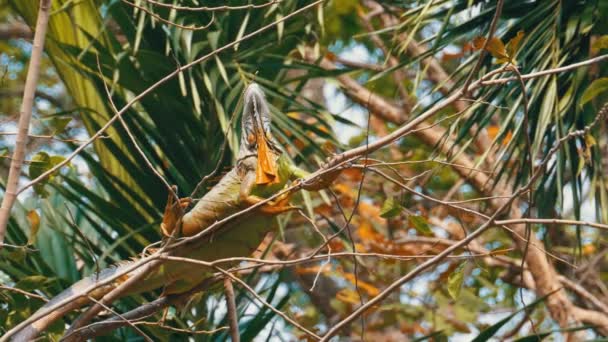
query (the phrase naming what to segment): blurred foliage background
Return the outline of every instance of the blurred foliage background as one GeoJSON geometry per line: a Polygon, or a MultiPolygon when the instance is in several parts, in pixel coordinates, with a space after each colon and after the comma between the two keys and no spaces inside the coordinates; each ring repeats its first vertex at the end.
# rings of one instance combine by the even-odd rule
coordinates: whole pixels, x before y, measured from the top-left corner
{"type": "MultiPolygon", "coordinates": [[[[331,0],[180,73],[135,104],[123,116],[135,140],[156,170],[186,197],[218,164],[229,169],[238,150],[240,99],[245,85],[256,80],[264,89],[272,106],[274,132],[293,160],[311,172],[332,152],[358,146],[384,135],[441,100],[464,83],[479,55],[473,40],[486,34],[496,8],[496,1],[375,1],[331,0]],[[385,100],[397,116],[378,115],[355,96],[351,82],[385,100]]],[[[228,5],[259,4],[259,8],[210,11],[176,10],[137,0],[66,0],[53,0],[53,6],[27,155],[23,183],[56,164],[102,126],[114,114],[103,85],[110,85],[112,100],[119,108],[170,72],[306,5],[307,1],[228,1],[228,5]],[[158,17],[180,25],[169,25],[158,17]]],[[[41,299],[9,290],[10,286],[48,298],[99,268],[137,255],[144,247],[160,239],[158,227],[167,190],[146,165],[121,125],[115,125],[56,175],[22,195],[13,212],[6,243],[21,247],[0,250],[0,333],[22,321],[44,303],[41,299]]],[[[529,129],[525,137],[522,89],[518,82],[481,88],[470,101],[461,101],[441,112],[434,132],[449,143],[432,145],[424,135],[411,135],[372,155],[374,159],[396,162],[391,172],[419,192],[439,199],[463,201],[485,194],[448,163],[463,155],[481,169],[492,171],[490,187],[513,188],[528,181],[528,160],[539,161],[559,138],[592,122],[604,101],[608,63],[526,81],[529,129]]],[[[342,333],[345,337],[388,340],[466,338],[492,335],[515,338],[559,329],[542,305],[523,313],[519,310],[535,301],[535,292],[521,289],[517,269],[465,257],[475,252],[462,250],[462,258],[449,259],[364,315],[365,330],[359,320],[342,333]],[[490,335],[487,327],[500,327],[490,335]]],[[[374,173],[349,169],[328,192],[305,194],[295,200],[317,217],[320,230],[328,235],[338,231],[352,211],[349,230],[330,244],[332,252],[351,251],[410,256],[435,255],[446,247],[427,239],[457,240],[482,221],[399,189],[374,173]]],[[[264,298],[309,328],[322,333],[417,264],[422,259],[333,258],[328,266],[320,263],[254,273],[246,278],[264,298]]],[[[505,44],[524,32],[512,58],[523,74],[583,61],[608,52],[608,3],[601,1],[517,1],[506,1],[495,35],[505,44]]],[[[585,137],[571,140],[559,151],[533,192],[533,217],[570,218],[607,223],[608,207],[606,169],[608,162],[605,119],[585,137]]],[[[0,0],[0,180],[6,181],[31,43],[38,0],[0,0]]],[[[608,306],[608,267],[606,231],[554,225],[533,225],[533,232],[560,261],[554,264],[560,275],[577,282],[608,306]]],[[[238,303],[242,339],[297,339],[305,337],[244,292],[239,292],[238,303]]],[[[164,324],[181,329],[208,330],[227,325],[222,293],[207,292],[195,296],[185,307],[170,309],[164,324]]],[[[280,217],[280,231],[260,247],[270,259],[304,256],[322,241],[306,220],[294,214],[280,217]]],[[[508,232],[497,229],[484,233],[482,247],[515,260],[522,259],[508,232]]],[[[158,297],[160,291],[123,299],[115,305],[121,312],[158,297]]],[[[157,326],[143,326],[144,331],[158,340],[179,339],[180,333],[157,326]]],[[[131,329],[122,328],[101,340],[141,340],[131,329]]],[[[190,7],[226,5],[223,1],[180,0],[169,3],[190,7]]],[[[494,50],[482,62],[479,76],[499,67],[494,50]]],[[[225,340],[228,331],[191,336],[196,340],[225,340]]],[[[491,212],[488,204],[475,202],[465,204],[482,212],[491,212]]],[[[48,334],[57,339],[64,326],[59,322],[48,334]]],[[[573,293],[575,303],[594,307],[573,293]]],[[[193,197],[198,198],[213,184],[213,180],[193,197]]],[[[599,332],[587,329],[589,339],[599,332]]]]}

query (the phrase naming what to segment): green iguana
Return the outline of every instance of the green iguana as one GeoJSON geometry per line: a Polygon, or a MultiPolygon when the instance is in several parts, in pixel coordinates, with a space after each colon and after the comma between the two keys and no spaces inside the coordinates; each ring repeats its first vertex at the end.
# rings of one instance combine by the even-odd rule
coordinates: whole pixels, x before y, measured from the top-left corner
{"type": "MultiPolygon", "coordinates": [[[[264,94],[257,84],[250,84],[245,91],[240,149],[235,167],[220,180],[189,212],[182,216],[183,209],[190,203],[184,198],[176,203],[173,196],[169,195],[161,227],[162,235],[187,237],[195,235],[216,222],[270,197],[286,187],[288,183],[306,177],[308,173],[292,164],[272,137],[270,129],[271,117],[264,94]]],[[[226,223],[221,230],[196,247],[176,251],[172,255],[207,261],[211,261],[231,257],[245,257],[255,251],[267,233],[276,227],[275,215],[297,208],[288,204],[290,194],[286,194],[226,223]]],[[[125,295],[144,292],[164,287],[164,295],[183,293],[199,284],[213,273],[212,269],[174,261],[166,261],[146,276],[139,286],[128,291],[125,295]]],[[[56,310],[21,330],[13,337],[13,341],[30,341],[55,321],[74,309],[91,303],[85,296],[56,310]]],[[[45,309],[69,297],[83,292],[86,288],[123,270],[130,264],[126,262],[103,270],[97,274],[81,280],[55,297],[39,310],[45,309]]],[[[104,286],[90,293],[91,297],[99,299],[138,272],[139,268],[119,278],[109,285],[104,286]]],[[[307,190],[318,190],[327,186],[336,178],[337,174],[331,174],[315,183],[302,186],[307,190]]]]}

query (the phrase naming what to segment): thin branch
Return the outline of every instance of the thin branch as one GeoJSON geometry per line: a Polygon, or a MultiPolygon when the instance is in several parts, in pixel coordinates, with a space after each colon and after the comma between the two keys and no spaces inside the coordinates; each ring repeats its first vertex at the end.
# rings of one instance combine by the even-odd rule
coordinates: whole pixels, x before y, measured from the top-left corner
{"type": "Polygon", "coordinates": [[[27,73],[18,127],[18,132],[9,172],[6,188],[0,209],[0,249],[2,248],[12,207],[18,195],[17,189],[23,161],[25,156],[25,149],[27,142],[29,132],[29,128],[35,94],[39,76],[42,56],[50,12],[51,0],[40,0],[37,20],[30,62],[27,73]]]}
{"type": "MultiPolygon", "coordinates": [[[[58,108],[63,108],[64,104],[60,100],[54,96],[50,94],[40,90],[35,90],[35,96],[45,100],[49,102],[54,106],[58,108]]],[[[14,89],[0,89],[0,98],[7,98],[19,96],[24,93],[24,88],[16,88],[14,89]]]]}
{"type": "Polygon", "coordinates": [[[575,220],[561,219],[553,219],[531,218],[523,218],[519,219],[496,220],[495,223],[499,225],[520,224],[524,223],[541,224],[548,224],[564,225],[587,226],[597,228],[603,230],[608,230],[608,225],[604,224],[586,221],[575,220]]]}
{"type": "MultiPolygon", "coordinates": [[[[144,304],[121,315],[129,321],[134,321],[146,318],[164,308],[172,304],[182,303],[194,294],[207,289],[215,282],[219,279],[215,277],[205,280],[193,289],[185,293],[161,297],[149,303],[144,304]]],[[[100,322],[96,322],[76,330],[73,336],[75,340],[87,340],[105,334],[109,331],[128,324],[117,316],[114,316],[100,322]]],[[[209,331],[204,333],[214,333],[218,331],[227,329],[227,327],[222,327],[215,330],[209,331]]],[[[197,331],[188,330],[189,334],[198,333],[197,331]]],[[[134,324],[146,324],[143,322],[134,322],[134,324]]]]}
{"type": "Polygon", "coordinates": [[[23,290],[18,288],[1,285],[0,286],[0,290],[4,290],[13,292],[21,294],[25,296],[35,298],[41,300],[48,303],[48,299],[40,295],[23,290]]]}
{"type": "MultiPolygon", "coordinates": [[[[152,342],[153,340],[133,323],[125,317],[115,311],[111,308],[98,301],[90,296],[87,298],[93,302],[98,304],[104,308],[106,310],[112,313],[121,319],[126,323],[132,327],[137,332],[147,341],[152,342]]],[[[67,335],[66,337],[61,340],[67,340],[67,335]]]]}
{"type": "Polygon", "coordinates": [[[235,300],[235,295],[233,286],[232,281],[229,277],[224,277],[224,283],[225,295],[227,307],[227,312],[232,341],[233,342],[240,342],[239,324],[238,323],[237,310],[235,300]]]}
{"type": "Polygon", "coordinates": [[[133,7],[141,10],[149,15],[155,19],[160,21],[168,25],[177,27],[185,30],[196,31],[206,29],[210,27],[214,23],[215,19],[214,12],[210,20],[207,24],[201,26],[183,25],[174,22],[163,18],[159,15],[148,9],[146,7],[140,6],[127,0],[121,0],[122,2],[127,4],[133,7]]]}
{"type": "MultiPolygon", "coordinates": [[[[102,310],[115,300],[123,295],[131,288],[142,281],[148,274],[162,263],[157,260],[149,263],[145,266],[138,270],[136,274],[132,275],[125,281],[106,294],[98,301],[74,321],[66,333],[65,337],[66,341],[70,335],[77,329],[82,327],[98,314],[102,310]]],[[[87,299],[91,297],[87,295],[87,299]]]]}
{"type": "MultiPolygon", "coordinates": [[[[548,75],[565,72],[576,69],[581,67],[599,63],[605,60],[608,60],[608,54],[604,54],[578,63],[575,63],[561,67],[527,74],[522,75],[521,78],[524,80],[533,79],[548,75]]],[[[518,80],[517,75],[512,77],[502,78],[490,80],[485,80],[481,82],[481,86],[496,85],[502,84],[518,80]]]]}
{"type": "MultiPolygon", "coordinates": [[[[52,140],[60,142],[73,143],[82,143],[86,142],[85,140],[73,139],[65,139],[59,138],[53,135],[41,135],[29,134],[28,137],[31,138],[37,139],[52,140]]],[[[18,132],[0,132],[0,136],[7,136],[18,135],[18,132]]],[[[106,139],[111,138],[108,136],[100,136],[100,139],[106,139]]]]}
{"type": "Polygon", "coordinates": [[[214,6],[216,7],[209,6],[193,7],[183,6],[168,4],[153,0],[143,0],[146,2],[156,6],[168,8],[175,10],[182,11],[191,11],[195,12],[208,11],[221,11],[234,10],[253,9],[257,9],[280,3],[283,1],[281,0],[273,0],[259,5],[251,4],[236,6],[230,6],[226,5],[222,6],[214,6]]]}
{"type": "Polygon", "coordinates": [[[19,22],[15,22],[13,23],[0,25],[0,40],[17,39],[21,38],[26,39],[31,39],[33,35],[31,29],[27,24],[19,22]]]}

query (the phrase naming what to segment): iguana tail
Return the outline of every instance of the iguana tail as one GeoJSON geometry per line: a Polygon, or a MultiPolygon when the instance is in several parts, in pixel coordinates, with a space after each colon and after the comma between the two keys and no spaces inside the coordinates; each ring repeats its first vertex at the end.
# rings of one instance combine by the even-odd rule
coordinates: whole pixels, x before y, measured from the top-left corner
{"type": "MultiPolygon", "coordinates": [[[[14,342],[26,342],[34,340],[37,336],[55,322],[71,311],[90,303],[90,300],[86,297],[79,297],[79,298],[60,308],[51,312],[38,320],[25,327],[14,335],[11,340],[14,342]]],[[[91,286],[108,278],[117,273],[124,266],[111,266],[89,277],[83,279],[77,282],[53,298],[36,312],[37,313],[50,307],[72,296],[76,295],[83,294],[85,290],[91,286]]],[[[90,293],[89,296],[93,298],[98,299],[102,297],[116,287],[118,282],[113,283],[100,287],[90,293]]]]}

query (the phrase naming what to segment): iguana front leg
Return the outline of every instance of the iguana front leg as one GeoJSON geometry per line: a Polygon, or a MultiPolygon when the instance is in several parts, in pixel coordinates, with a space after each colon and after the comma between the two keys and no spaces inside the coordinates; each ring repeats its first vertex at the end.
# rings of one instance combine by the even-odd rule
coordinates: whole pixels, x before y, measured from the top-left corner
{"type": "MultiPolygon", "coordinates": [[[[326,173],[309,183],[303,183],[302,188],[308,191],[317,191],[328,188],[340,174],[342,170],[337,168],[336,170],[326,173]]],[[[310,173],[292,164],[291,169],[292,180],[296,182],[300,182],[304,179],[310,175],[310,173]]]]}
{"type": "MultiPolygon", "coordinates": [[[[248,206],[254,205],[266,199],[252,194],[252,190],[256,184],[256,174],[253,172],[248,172],[244,175],[239,192],[239,202],[248,206]]],[[[260,212],[270,215],[275,215],[289,211],[298,209],[298,207],[289,205],[288,203],[289,199],[289,194],[287,193],[274,200],[270,201],[260,207],[260,212]]]]}

